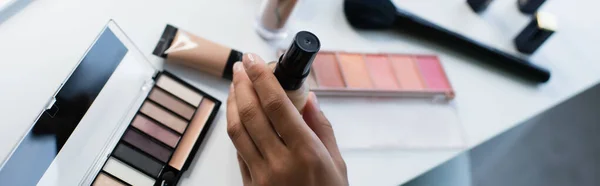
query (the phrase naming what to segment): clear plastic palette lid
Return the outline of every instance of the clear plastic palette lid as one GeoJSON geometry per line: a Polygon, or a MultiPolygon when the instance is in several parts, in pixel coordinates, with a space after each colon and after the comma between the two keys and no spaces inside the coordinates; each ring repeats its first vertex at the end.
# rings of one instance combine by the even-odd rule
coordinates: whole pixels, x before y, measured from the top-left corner
{"type": "Polygon", "coordinates": [[[458,150],[466,148],[466,143],[462,126],[456,110],[452,104],[421,99],[401,98],[368,98],[346,97],[320,97],[319,102],[323,111],[329,119],[334,129],[339,148],[344,151],[369,150],[458,150]]]}
{"type": "Polygon", "coordinates": [[[4,161],[0,170],[0,180],[7,185],[89,185],[123,132],[155,82],[153,78],[157,71],[127,37],[115,23],[111,20],[92,44],[68,78],[63,83],[48,105],[38,117],[35,123],[11,153],[10,157],[4,161]]]}

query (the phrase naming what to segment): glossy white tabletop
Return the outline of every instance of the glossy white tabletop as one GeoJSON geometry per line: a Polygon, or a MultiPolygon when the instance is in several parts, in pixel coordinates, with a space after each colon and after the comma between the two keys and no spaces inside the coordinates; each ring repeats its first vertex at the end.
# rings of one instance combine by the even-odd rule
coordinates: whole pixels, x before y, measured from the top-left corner
{"type": "MultiPolygon", "coordinates": [[[[158,63],[163,60],[150,55],[166,23],[170,23],[214,41],[244,51],[252,51],[270,60],[275,60],[274,45],[263,41],[254,31],[255,18],[261,0],[173,0],[169,1],[149,0],[54,0],[36,0],[0,25],[0,61],[2,72],[0,76],[0,160],[4,160],[15,144],[30,126],[41,109],[74,66],[98,33],[109,19],[114,19],[151,61],[158,63]]],[[[600,81],[600,61],[593,52],[597,50],[600,15],[596,9],[600,3],[592,0],[564,1],[548,1],[541,9],[558,15],[559,29],[530,59],[537,64],[547,67],[552,71],[552,78],[547,84],[531,86],[490,67],[473,60],[392,32],[359,32],[350,27],[344,17],[341,0],[320,1],[316,0],[302,0],[298,6],[290,28],[311,30],[324,40],[323,48],[362,51],[380,51],[404,53],[426,53],[439,55],[457,95],[454,104],[461,119],[468,145],[474,146],[546,110],[588,88],[600,81]]],[[[474,14],[463,0],[395,0],[396,4],[443,26],[488,44],[516,54],[511,40],[531,19],[518,11],[515,0],[494,0],[488,10],[481,15],[474,14]]],[[[458,154],[461,150],[412,151],[408,150],[379,150],[375,151],[344,151],[343,155],[348,165],[350,182],[354,185],[397,185],[409,180],[458,154]]],[[[234,150],[226,133],[225,109],[221,108],[212,131],[195,163],[181,185],[240,185],[241,181],[234,150]]],[[[222,101],[226,100],[229,82],[202,73],[176,66],[166,67],[222,101]]],[[[353,122],[352,118],[334,118],[338,121],[353,122]]],[[[376,109],[366,104],[364,109],[376,109]]],[[[344,111],[325,111],[343,113],[344,111]]]]}

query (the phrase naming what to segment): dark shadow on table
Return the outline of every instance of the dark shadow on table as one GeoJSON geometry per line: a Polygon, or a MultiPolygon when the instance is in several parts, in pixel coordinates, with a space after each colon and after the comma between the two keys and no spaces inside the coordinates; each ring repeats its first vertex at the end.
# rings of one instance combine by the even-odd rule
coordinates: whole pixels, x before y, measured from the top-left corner
{"type": "Polygon", "coordinates": [[[600,186],[600,84],[596,86],[555,107],[456,157],[404,184],[404,186],[542,186],[600,186]]]}

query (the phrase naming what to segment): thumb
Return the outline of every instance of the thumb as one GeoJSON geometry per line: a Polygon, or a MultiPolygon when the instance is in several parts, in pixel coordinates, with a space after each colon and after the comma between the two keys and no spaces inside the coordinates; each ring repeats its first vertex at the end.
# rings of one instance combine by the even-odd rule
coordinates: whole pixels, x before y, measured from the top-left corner
{"type": "Polygon", "coordinates": [[[310,92],[306,105],[303,111],[303,118],[309,127],[310,127],[327,149],[332,158],[336,159],[341,160],[341,155],[337,145],[332,126],[328,120],[321,111],[316,97],[314,93],[310,92]]]}

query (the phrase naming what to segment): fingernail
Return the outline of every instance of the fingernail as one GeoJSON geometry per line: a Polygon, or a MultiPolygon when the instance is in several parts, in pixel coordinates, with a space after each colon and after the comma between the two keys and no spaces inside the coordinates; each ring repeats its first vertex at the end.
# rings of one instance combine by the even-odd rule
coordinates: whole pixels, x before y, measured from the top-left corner
{"type": "Polygon", "coordinates": [[[247,56],[248,60],[244,61],[244,66],[246,69],[250,67],[251,65],[255,64],[255,60],[253,55],[250,53],[248,53],[247,56]]]}
{"type": "Polygon", "coordinates": [[[233,67],[234,72],[238,72],[242,70],[243,70],[242,64],[239,63],[241,62],[236,62],[233,67]]]}

